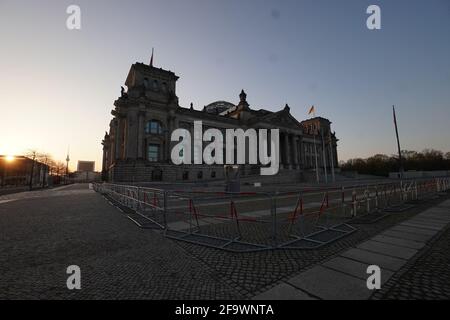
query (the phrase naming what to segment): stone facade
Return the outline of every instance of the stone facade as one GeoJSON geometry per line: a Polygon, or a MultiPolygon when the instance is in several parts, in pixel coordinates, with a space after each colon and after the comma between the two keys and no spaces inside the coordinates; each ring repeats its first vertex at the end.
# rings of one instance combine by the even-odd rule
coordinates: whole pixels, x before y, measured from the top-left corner
{"type": "MultiPolygon", "coordinates": [[[[239,96],[240,100],[237,105],[224,101],[217,101],[206,106],[202,111],[194,109],[192,105],[188,108],[180,107],[176,93],[176,82],[179,78],[172,72],[141,63],[135,63],[131,67],[125,84],[129,90],[123,89],[120,97],[114,102],[113,117],[102,142],[103,148],[102,176],[104,180],[119,182],[175,181],[193,181],[225,178],[223,165],[173,165],[170,156],[172,147],[178,142],[170,142],[171,132],[178,128],[188,129],[193,137],[193,122],[202,120],[203,130],[214,128],[222,130],[239,128],[246,130],[250,128],[259,129],[280,129],[280,170],[289,170],[297,172],[310,171],[316,167],[315,154],[319,169],[323,170],[324,165],[329,168],[338,166],[337,149],[337,138],[330,128],[331,121],[318,117],[299,122],[292,116],[288,105],[276,112],[261,109],[257,110],[250,108],[246,93],[242,90],[239,96]]],[[[259,174],[259,165],[240,165],[241,176],[259,174]]]]}

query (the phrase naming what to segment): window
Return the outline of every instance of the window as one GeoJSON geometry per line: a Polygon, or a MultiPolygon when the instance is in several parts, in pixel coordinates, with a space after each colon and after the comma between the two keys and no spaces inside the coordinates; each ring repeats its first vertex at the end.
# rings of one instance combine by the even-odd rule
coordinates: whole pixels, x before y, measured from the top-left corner
{"type": "Polygon", "coordinates": [[[189,172],[188,171],[184,171],[182,175],[182,180],[188,180],[189,178],[189,172]]]}
{"type": "Polygon", "coordinates": [[[203,177],[203,172],[201,171],[200,170],[197,174],[197,178],[200,179],[204,178],[203,177]]]}
{"type": "Polygon", "coordinates": [[[146,123],[145,132],[148,134],[162,134],[162,127],[160,122],[156,120],[152,120],[146,123]]]}
{"type": "Polygon", "coordinates": [[[216,177],[216,173],[217,172],[213,171],[211,173],[211,178],[215,178],[216,177]]]}
{"type": "Polygon", "coordinates": [[[147,88],[149,87],[149,82],[148,78],[144,78],[144,87],[147,88]]]}
{"type": "Polygon", "coordinates": [[[158,169],[156,169],[152,171],[152,181],[162,181],[162,171],[158,169]]]}
{"type": "Polygon", "coordinates": [[[162,84],[162,91],[165,92],[167,91],[167,84],[168,83],[164,82],[162,84]]]}
{"type": "Polygon", "coordinates": [[[155,80],[153,82],[153,90],[156,91],[158,90],[158,82],[159,81],[155,80]]]}
{"type": "Polygon", "coordinates": [[[157,162],[159,161],[160,145],[153,144],[149,144],[148,147],[148,160],[152,162],[157,162]]]}

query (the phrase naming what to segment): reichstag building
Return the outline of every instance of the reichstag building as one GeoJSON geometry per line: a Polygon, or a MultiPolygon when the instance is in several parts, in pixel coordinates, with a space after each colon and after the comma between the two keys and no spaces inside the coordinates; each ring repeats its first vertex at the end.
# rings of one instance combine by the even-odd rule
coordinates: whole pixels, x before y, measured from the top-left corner
{"type": "MultiPolygon", "coordinates": [[[[176,82],[179,78],[173,72],[142,63],[136,63],[131,66],[125,83],[127,90],[122,87],[121,95],[114,103],[115,108],[111,112],[113,117],[102,142],[103,150],[102,175],[104,180],[112,182],[188,181],[224,179],[224,166],[200,164],[184,165],[176,165],[171,162],[171,148],[179,142],[171,142],[171,132],[178,128],[188,129],[193,137],[193,121],[202,121],[203,129],[214,128],[223,130],[233,128],[250,129],[279,129],[280,163],[279,174],[292,177],[299,181],[307,175],[313,174],[317,167],[320,172],[338,167],[337,144],[338,140],[330,128],[331,121],[317,116],[300,122],[292,116],[288,105],[275,112],[262,109],[251,108],[247,101],[247,94],[242,90],[237,104],[224,101],[216,101],[204,107],[201,111],[193,108],[192,104],[187,108],[180,106],[176,92],[176,82]]],[[[260,174],[260,165],[256,164],[239,165],[239,172],[241,177],[260,174]]]]}

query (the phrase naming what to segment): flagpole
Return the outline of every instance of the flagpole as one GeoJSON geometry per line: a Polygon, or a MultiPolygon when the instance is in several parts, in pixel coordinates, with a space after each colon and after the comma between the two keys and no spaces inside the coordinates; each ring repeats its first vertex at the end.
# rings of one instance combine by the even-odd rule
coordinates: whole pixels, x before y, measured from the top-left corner
{"type": "Polygon", "coordinates": [[[150,63],[149,65],[152,67],[153,67],[153,61],[154,49],[152,46],[152,53],[150,63]]]}
{"type": "Polygon", "coordinates": [[[325,143],[324,140],[323,129],[321,128],[320,130],[322,142],[322,146],[323,162],[324,168],[325,182],[327,185],[328,181],[327,171],[326,162],[325,143]]]}
{"type": "Polygon", "coordinates": [[[401,151],[400,143],[399,138],[398,129],[396,117],[395,107],[393,104],[393,116],[395,128],[397,142],[399,161],[399,167],[400,179],[403,179],[403,173],[404,171],[402,158],[401,151]]]}
{"type": "MultiPolygon", "coordinates": [[[[315,157],[315,162],[316,180],[319,185],[320,182],[318,168],[317,148],[315,136],[316,136],[316,127],[314,124],[313,139],[314,143],[315,157]]],[[[315,109],[313,109],[313,115],[314,119],[316,117],[315,113],[315,109]]]]}
{"type": "Polygon", "coordinates": [[[332,143],[331,130],[329,132],[329,142],[330,158],[332,174],[332,181],[335,182],[335,175],[334,160],[333,147],[332,143]]]}

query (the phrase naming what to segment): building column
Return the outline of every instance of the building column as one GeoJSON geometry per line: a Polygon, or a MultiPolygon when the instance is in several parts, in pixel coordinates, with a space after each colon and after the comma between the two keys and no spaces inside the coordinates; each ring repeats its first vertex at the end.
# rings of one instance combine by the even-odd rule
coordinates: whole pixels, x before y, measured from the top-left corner
{"type": "Polygon", "coordinates": [[[143,150],[144,127],[144,125],[145,111],[139,111],[138,114],[138,129],[137,148],[137,158],[140,159],[144,159],[143,150]]]}
{"type": "Polygon", "coordinates": [[[171,135],[173,131],[174,123],[174,119],[175,117],[171,115],[170,114],[167,118],[167,128],[165,136],[166,141],[165,142],[166,155],[166,159],[169,163],[171,160],[171,150],[172,148],[171,135]]]}
{"type": "Polygon", "coordinates": [[[285,168],[289,168],[290,161],[289,156],[290,156],[289,141],[289,137],[287,132],[285,132],[284,135],[284,150],[285,158],[284,165],[285,163],[285,168]]]}
{"type": "Polygon", "coordinates": [[[298,169],[298,162],[299,164],[298,157],[298,137],[296,135],[292,135],[293,153],[293,164],[294,164],[296,169],[298,169]]]}
{"type": "Polygon", "coordinates": [[[104,140],[102,144],[103,145],[103,149],[102,164],[102,174],[106,171],[107,163],[107,158],[106,147],[106,143],[104,140]]]}
{"type": "Polygon", "coordinates": [[[122,139],[123,141],[122,134],[122,122],[120,117],[117,117],[116,120],[115,140],[115,159],[121,159],[122,157],[122,139]]]}

